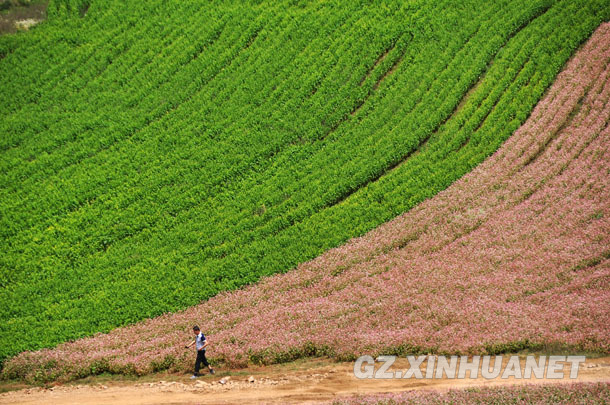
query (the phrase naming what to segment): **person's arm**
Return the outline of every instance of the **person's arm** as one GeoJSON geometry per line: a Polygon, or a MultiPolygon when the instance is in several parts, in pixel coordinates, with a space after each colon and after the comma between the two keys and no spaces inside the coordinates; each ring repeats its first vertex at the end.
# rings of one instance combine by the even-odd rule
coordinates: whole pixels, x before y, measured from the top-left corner
{"type": "Polygon", "coordinates": [[[209,339],[205,338],[203,346],[199,349],[200,351],[205,349],[208,345],[208,340],[209,339]]]}
{"type": "Polygon", "coordinates": [[[190,347],[194,344],[196,340],[194,340],[189,343],[190,344],[185,345],[185,348],[189,348],[190,347]]]}

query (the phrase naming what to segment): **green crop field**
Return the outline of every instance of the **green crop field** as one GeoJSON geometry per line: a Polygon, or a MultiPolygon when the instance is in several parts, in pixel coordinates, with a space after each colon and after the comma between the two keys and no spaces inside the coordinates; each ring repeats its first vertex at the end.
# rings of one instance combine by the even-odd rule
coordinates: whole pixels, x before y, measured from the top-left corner
{"type": "Polygon", "coordinates": [[[573,52],[610,13],[607,0],[421,1],[183,1],[51,0],[46,21],[28,31],[0,37],[0,361],[23,350],[41,348],[193,305],[215,294],[288,269],[377,226],[441,191],[495,151],[523,122],[573,52]]]}

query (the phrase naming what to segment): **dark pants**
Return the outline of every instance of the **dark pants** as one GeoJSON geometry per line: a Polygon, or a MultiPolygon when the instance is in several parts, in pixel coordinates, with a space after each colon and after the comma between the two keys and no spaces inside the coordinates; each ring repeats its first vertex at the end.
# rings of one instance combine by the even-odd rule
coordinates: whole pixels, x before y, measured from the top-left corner
{"type": "Polygon", "coordinates": [[[205,366],[209,366],[209,364],[205,355],[205,350],[198,350],[197,352],[197,356],[195,364],[195,374],[196,376],[199,372],[201,363],[205,366]]]}

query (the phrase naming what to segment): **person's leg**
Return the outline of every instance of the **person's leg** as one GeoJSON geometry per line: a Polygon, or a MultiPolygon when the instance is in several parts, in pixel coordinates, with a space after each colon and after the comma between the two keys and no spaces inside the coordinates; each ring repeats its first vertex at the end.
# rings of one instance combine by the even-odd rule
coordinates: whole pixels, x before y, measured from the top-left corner
{"type": "Polygon", "coordinates": [[[210,371],[211,374],[214,374],[214,370],[213,369],[207,360],[206,356],[205,355],[205,351],[202,351],[202,361],[205,367],[206,365],[210,371]]]}
{"type": "Polygon", "coordinates": [[[201,363],[205,357],[205,356],[201,354],[205,354],[201,351],[197,351],[197,356],[196,360],[195,365],[194,375],[197,376],[199,372],[201,363]]]}

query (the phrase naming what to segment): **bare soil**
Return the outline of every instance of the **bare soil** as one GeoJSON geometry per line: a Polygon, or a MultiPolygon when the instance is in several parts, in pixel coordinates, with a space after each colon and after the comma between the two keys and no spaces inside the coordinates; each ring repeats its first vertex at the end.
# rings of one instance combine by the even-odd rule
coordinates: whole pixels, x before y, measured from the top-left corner
{"type": "Polygon", "coordinates": [[[20,30],[26,30],[35,25],[41,21],[46,19],[48,0],[32,1],[26,1],[22,2],[14,0],[0,0],[0,35],[10,33],[14,33],[20,30]]]}
{"type": "MultiPolygon", "coordinates": [[[[43,403],[53,405],[76,404],[90,405],[97,404],[120,404],[137,405],[166,403],[179,404],[249,404],[314,403],[339,399],[346,396],[425,389],[433,390],[531,383],[602,382],[610,382],[610,356],[587,360],[580,368],[577,379],[569,380],[569,364],[565,368],[566,379],[553,380],[543,379],[522,380],[508,379],[434,379],[430,380],[406,379],[375,379],[358,380],[353,373],[354,362],[335,363],[324,359],[311,359],[287,364],[219,372],[215,375],[207,375],[192,381],[188,375],[158,374],[129,381],[115,377],[101,376],[66,385],[56,385],[48,388],[32,387],[0,394],[0,404],[34,404],[43,403]]],[[[389,371],[406,370],[410,367],[406,359],[399,358],[389,371]]]]}

